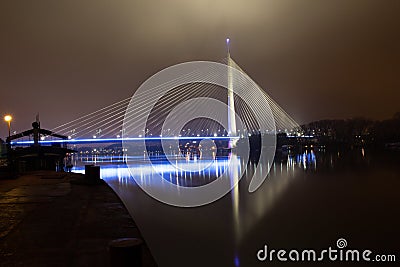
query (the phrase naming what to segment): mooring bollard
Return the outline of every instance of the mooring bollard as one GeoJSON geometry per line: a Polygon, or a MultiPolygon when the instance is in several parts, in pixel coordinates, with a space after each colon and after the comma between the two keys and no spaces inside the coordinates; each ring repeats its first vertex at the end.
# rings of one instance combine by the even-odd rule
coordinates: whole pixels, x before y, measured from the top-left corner
{"type": "Polygon", "coordinates": [[[142,267],[142,248],[143,240],[136,238],[121,238],[113,240],[109,243],[110,259],[111,266],[122,267],[128,266],[133,267],[142,267]]]}
{"type": "Polygon", "coordinates": [[[100,166],[92,166],[90,167],[89,168],[89,179],[94,182],[96,182],[100,180],[100,166]]]}
{"type": "Polygon", "coordinates": [[[88,179],[89,179],[90,175],[90,167],[95,166],[92,164],[88,164],[90,165],[85,165],[85,178],[88,179]]]}
{"type": "Polygon", "coordinates": [[[85,178],[90,182],[98,182],[100,179],[100,166],[90,165],[85,165],[85,178]]]}

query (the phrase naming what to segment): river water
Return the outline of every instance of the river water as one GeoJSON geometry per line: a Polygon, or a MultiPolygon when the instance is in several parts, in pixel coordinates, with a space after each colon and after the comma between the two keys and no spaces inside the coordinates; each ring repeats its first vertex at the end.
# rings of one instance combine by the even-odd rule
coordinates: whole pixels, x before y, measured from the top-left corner
{"type": "MultiPolygon", "coordinates": [[[[381,255],[395,255],[397,262],[380,262],[378,266],[396,266],[400,260],[399,246],[400,230],[400,176],[399,165],[400,153],[371,151],[363,148],[356,149],[339,151],[311,150],[294,153],[277,153],[267,179],[257,191],[251,194],[247,191],[251,174],[255,167],[252,163],[246,166],[245,175],[231,192],[211,204],[194,208],[183,208],[175,207],[159,202],[143,192],[131,177],[121,158],[95,158],[96,164],[101,165],[101,176],[121,198],[138,226],[157,262],[162,266],[339,266],[372,266],[362,261],[356,262],[333,260],[326,257],[319,262],[301,261],[301,250],[312,249],[319,252],[330,247],[338,249],[337,240],[342,238],[347,241],[346,249],[372,250],[371,258],[381,255]],[[288,259],[285,263],[275,257],[260,261],[256,254],[266,246],[269,250],[300,250],[300,261],[288,259]]],[[[161,160],[157,163],[158,172],[162,172],[165,179],[180,184],[185,183],[189,186],[195,186],[211,182],[216,174],[224,171],[228,158],[220,158],[209,171],[200,175],[189,177],[191,173],[177,175],[161,160]]],[[[152,167],[138,164],[138,170],[145,179],[151,179],[152,167]]],[[[83,172],[83,165],[93,158],[79,160],[73,171],[83,172]]]]}

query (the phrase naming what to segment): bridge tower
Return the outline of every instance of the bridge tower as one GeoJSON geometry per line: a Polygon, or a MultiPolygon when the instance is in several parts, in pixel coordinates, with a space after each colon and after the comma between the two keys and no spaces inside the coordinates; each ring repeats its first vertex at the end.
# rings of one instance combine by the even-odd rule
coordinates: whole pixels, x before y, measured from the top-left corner
{"type": "MultiPolygon", "coordinates": [[[[236,124],[235,115],[235,109],[234,98],[233,87],[232,66],[232,60],[230,56],[230,39],[228,38],[226,39],[227,49],[227,56],[228,74],[227,72],[228,78],[228,132],[229,136],[233,136],[231,137],[237,136],[236,124]]],[[[233,145],[232,141],[230,145],[233,145]]]]}

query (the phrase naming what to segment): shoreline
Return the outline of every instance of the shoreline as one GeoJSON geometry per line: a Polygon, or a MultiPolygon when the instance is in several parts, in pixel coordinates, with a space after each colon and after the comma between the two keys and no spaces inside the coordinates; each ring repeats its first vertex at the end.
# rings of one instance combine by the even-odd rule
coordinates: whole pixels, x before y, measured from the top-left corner
{"type": "MultiPolygon", "coordinates": [[[[51,171],[36,171],[19,177],[15,179],[0,179],[0,266],[110,266],[109,242],[115,239],[131,237],[143,239],[138,228],[121,200],[108,184],[104,181],[95,185],[88,185],[78,182],[84,179],[84,175],[73,173],[58,173],[51,171]]],[[[143,266],[157,266],[145,243],[142,250],[143,266]]]]}

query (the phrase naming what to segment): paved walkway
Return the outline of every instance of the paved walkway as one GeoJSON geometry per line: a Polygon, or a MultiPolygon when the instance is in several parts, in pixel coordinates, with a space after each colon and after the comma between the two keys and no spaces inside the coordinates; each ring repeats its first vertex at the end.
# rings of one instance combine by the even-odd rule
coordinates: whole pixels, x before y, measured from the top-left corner
{"type": "MultiPolygon", "coordinates": [[[[83,185],[72,181],[82,181],[83,177],[78,174],[68,174],[42,171],[19,177],[18,179],[0,180],[0,266],[110,266],[108,243],[113,239],[125,237],[141,237],[139,231],[117,195],[104,183],[97,185],[83,185]]],[[[148,249],[144,246],[143,253],[143,266],[156,266],[148,249]]]]}

